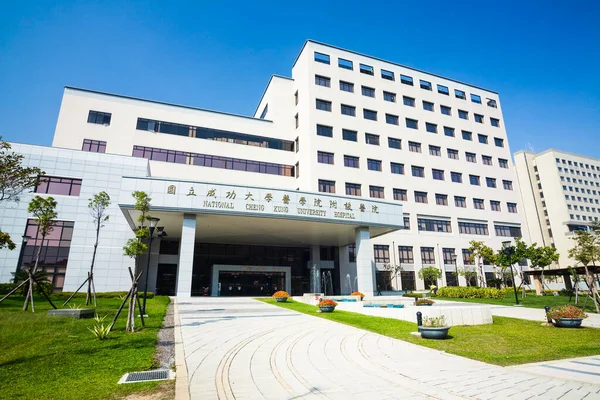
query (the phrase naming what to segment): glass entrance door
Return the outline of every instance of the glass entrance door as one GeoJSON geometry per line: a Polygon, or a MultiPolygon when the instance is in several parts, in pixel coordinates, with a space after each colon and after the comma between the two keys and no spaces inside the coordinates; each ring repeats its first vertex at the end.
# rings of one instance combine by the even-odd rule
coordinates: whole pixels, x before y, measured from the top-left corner
{"type": "Polygon", "coordinates": [[[285,272],[234,271],[219,271],[219,281],[221,285],[221,289],[220,296],[270,296],[275,292],[279,290],[285,290],[285,272]]]}

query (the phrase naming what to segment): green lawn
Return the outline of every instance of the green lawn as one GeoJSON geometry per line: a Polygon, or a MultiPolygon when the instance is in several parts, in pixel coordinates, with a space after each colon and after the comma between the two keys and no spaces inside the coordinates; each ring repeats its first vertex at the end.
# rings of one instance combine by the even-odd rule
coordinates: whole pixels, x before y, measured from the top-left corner
{"type": "MultiPolygon", "coordinates": [[[[153,365],[157,332],[162,323],[169,301],[168,297],[156,297],[147,301],[147,312],[151,317],[146,320],[146,328],[136,333],[125,333],[126,308],[106,341],[98,341],[88,329],[95,323],[92,319],[80,320],[58,317],[47,317],[47,310],[52,307],[42,298],[35,298],[36,313],[21,311],[24,297],[14,296],[0,304],[0,342],[2,349],[0,353],[0,398],[49,399],[104,399],[119,398],[134,392],[156,389],[161,382],[151,382],[138,384],[116,385],[123,373],[150,369],[153,365]]],[[[119,298],[98,299],[97,313],[101,316],[107,315],[105,322],[110,323],[121,301],[119,298]]],[[[83,299],[73,299],[72,303],[84,304],[83,299]]],[[[58,307],[64,300],[56,299],[55,303],[58,307]]]]}
{"type": "Polygon", "coordinates": [[[258,299],[264,302],[299,312],[345,324],[402,340],[454,354],[490,363],[504,366],[582,356],[600,355],[600,330],[591,328],[569,329],[541,326],[539,322],[500,317],[494,317],[494,324],[472,326],[455,326],[450,329],[451,339],[439,341],[422,339],[409,333],[417,330],[416,324],[396,319],[370,316],[346,311],[337,310],[332,313],[319,313],[317,307],[289,300],[285,303],[278,303],[272,299],[258,299]]]}

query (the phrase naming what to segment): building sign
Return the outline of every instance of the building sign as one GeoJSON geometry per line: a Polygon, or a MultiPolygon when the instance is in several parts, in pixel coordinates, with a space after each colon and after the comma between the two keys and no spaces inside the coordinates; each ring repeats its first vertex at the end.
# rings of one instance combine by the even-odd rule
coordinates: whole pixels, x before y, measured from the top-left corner
{"type": "Polygon", "coordinates": [[[175,182],[171,180],[131,178],[123,178],[120,204],[132,204],[131,193],[135,190],[145,191],[152,199],[152,208],[179,208],[184,212],[224,213],[258,215],[273,217],[302,219],[307,220],[326,220],[347,223],[384,225],[400,229],[404,227],[402,205],[372,200],[360,197],[344,197],[321,193],[314,193],[291,190],[284,190],[205,183],[175,182]]]}

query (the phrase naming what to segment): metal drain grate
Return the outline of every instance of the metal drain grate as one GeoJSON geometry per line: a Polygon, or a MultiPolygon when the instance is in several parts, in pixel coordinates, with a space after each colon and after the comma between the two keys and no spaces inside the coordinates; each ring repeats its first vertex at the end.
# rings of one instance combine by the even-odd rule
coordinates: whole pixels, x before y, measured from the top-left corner
{"type": "Polygon", "coordinates": [[[134,372],[126,374],[120,379],[119,383],[132,383],[141,382],[162,380],[173,379],[172,375],[170,370],[165,369],[163,370],[158,370],[138,372],[134,372]]]}

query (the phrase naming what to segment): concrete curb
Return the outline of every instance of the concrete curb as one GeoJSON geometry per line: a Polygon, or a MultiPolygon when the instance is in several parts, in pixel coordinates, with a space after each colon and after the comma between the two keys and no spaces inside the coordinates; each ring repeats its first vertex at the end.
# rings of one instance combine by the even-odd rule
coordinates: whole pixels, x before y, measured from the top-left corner
{"type": "Polygon", "coordinates": [[[181,327],[181,323],[179,317],[177,298],[171,296],[171,301],[173,301],[174,311],[174,328],[175,350],[176,381],[175,388],[175,400],[190,400],[188,377],[188,372],[185,357],[181,327]]]}

